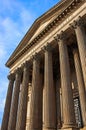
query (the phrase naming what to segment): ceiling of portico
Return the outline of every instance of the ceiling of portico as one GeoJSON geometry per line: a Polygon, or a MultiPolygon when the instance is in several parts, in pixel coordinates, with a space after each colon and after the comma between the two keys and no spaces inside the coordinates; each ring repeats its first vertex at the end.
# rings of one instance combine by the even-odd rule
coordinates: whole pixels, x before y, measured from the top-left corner
{"type": "Polygon", "coordinates": [[[13,64],[11,64],[13,59],[19,54],[21,50],[23,50],[24,47],[28,44],[30,44],[31,40],[32,42],[34,38],[45,28],[46,28],[47,25],[52,21],[66,8],[73,0],[64,0],[60,2],[44,14],[40,17],[33,23],[31,27],[26,34],[17,47],[13,53],[8,60],[6,64],[7,67],[9,67],[13,64]]]}

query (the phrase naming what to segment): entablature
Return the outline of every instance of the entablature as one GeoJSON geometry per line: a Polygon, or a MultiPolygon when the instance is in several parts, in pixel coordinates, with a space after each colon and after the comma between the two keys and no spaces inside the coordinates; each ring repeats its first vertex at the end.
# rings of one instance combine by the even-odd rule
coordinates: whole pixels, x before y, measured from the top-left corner
{"type": "Polygon", "coordinates": [[[60,14],[58,15],[56,19],[54,19],[51,23],[50,22],[48,26],[47,24],[47,27],[39,33],[39,35],[35,38],[34,39],[31,43],[27,44],[14,58],[14,59],[11,60],[13,61],[10,61],[8,68],[10,65],[11,71],[14,71],[16,67],[18,67],[26,60],[30,60],[31,56],[35,54],[37,51],[37,53],[40,52],[42,47],[48,43],[46,42],[52,43],[50,42],[54,41],[54,37],[62,31],[66,31],[69,27],[70,29],[70,25],[69,24],[73,22],[73,21],[78,19],[79,15],[80,16],[82,17],[86,15],[86,4],[85,0],[81,1],[82,0],[76,0],[72,1],[70,5],[60,14]]]}

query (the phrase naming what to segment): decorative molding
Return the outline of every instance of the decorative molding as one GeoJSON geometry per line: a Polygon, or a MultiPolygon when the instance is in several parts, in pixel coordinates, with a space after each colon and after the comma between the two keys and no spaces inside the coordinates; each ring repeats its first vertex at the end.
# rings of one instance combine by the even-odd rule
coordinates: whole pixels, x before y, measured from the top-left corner
{"type": "Polygon", "coordinates": [[[72,29],[77,29],[78,26],[82,26],[86,23],[85,22],[80,15],[79,17],[76,21],[75,19],[74,22],[70,24],[70,27],[74,28],[72,29]]]}
{"type": "Polygon", "coordinates": [[[53,38],[57,36],[58,33],[59,35],[62,29],[65,33],[67,29],[70,28],[69,24],[73,22],[73,21],[78,19],[79,16],[83,16],[82,17],[86,14],[86,4],[84,1],[83,5],[81,2],[78,7],[79,8],[74,9],[76,10],[73,14],[73,10],[71,15],[67,15],[69,16],[63,21],[58,23],[60,24],[58,25],[51,31],[50,32],[46,37],[39,41],[39,44],[34,45],[23,54],[25,55],[20,56],[18,60],[16,60],[12,65],[11,63],[10,69],[10,73],[15,73],[13,72],[17,69],[15,68],[21,67],[22,63],[24,63],[26,60],[31,61],[31,58],[33,54],[34,56],[35,52],[40,53],[41,51],[42,53],[41,48],[43,48],[43,46],[46,46],[47,42],[51,43],[52,41],[56,42],[55,41],[53,38]]]}
{"type": "Polygon", "coordinates": [[[27,69],[31,68],[30,67],[30,62],[28,61],[24,61],[26,62],[22,64],[21,68],[22,70],[27,69]]]}
{"type": "Polygon", "coordinates": [[[61,40],[66,40],[68,37],[66,33],[67,32],[61,31],[61,33],[59,35],[58,33],[56,37],[54,37],[55,40],[59,42],[61,40]]]}
{"type": "Polygon", "coordinates": [[[62,13],[58,15],[57,18],[54,19],[43,31],[41,31],[39,35],[35,38],[34,38],[32,42],[25,46],[26,47],[22,50],[20,51],[22,52],[17,53],[19,54],[15,56],[14,59],[13,59],[9,61],[8,61],[6,65],[9,67],[14,61],[15,63],[15,59],[16,60],[28,50],[32,45],[37,43],[39,40],[40,39],[44,36],[45,36],[45,34],[49,32],[51,28],[55,27],[56,25],[57,27],[57,23],[60,21],[61,23],[61,20],[67,16],[71,11],[72,10],[76,7],[74,6],[78,6],[76,5],[81,4],[79,3],[83,1],[79,0],[75,0],[73,1],[72,1],[68,7],[62,12],[60,12],[62,13]]]}
{"type": "Polygon", "coordinates": [[[44,52],[48,51],[52,51],[52,49],[53,49],[51,44],[49,43],[47,43],[47,45],[42,47],[41,50],[44,52]]]}
{"type": "Polygon", "coordinates": [[[15,70],[15,74],[20,74],[20,76],[22,72],[22,68],[18,68],[15,70]]]}
{"type": "Polygon", "coordinates": [[[40,57],[39,53],[34,53],[36,54],[32,55],[31,59],[30,59],[32,62],[36,60],[36,61],[40,61],[41,57],[40,57]]]}

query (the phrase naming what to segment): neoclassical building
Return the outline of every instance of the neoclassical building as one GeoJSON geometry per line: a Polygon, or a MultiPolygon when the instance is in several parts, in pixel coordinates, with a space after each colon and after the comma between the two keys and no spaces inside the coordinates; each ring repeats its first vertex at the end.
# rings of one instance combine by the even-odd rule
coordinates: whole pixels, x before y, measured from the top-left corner
{"type": "Polygon", "coordinates": [[[2,123],[1,130],[86,130],[86,0],[61,0],[60,2],[40,17],[36,20],[21,41],[18,46],[8,60],[6,65],[10,70],[8,77],[9,81],[8,89],[6,101],[2,123]]]}

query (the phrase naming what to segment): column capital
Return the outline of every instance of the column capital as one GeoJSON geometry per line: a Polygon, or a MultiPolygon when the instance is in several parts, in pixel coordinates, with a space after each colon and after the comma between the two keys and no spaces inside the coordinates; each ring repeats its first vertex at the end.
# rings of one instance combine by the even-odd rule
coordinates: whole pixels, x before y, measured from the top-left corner
{"type": "Polygon", "coordinates": [[[36,55],[33,55],[32,59],[35,60],[39,61],[40,59],[40,55],[37,53],[34,54],[36,55]]]}
{"type": "Polygon", "coordinates": [[[61,32],[59,35],[58,33],[56,37],[54,37],[55,40],[59,42],[61,40],[66,40],[67,39],[67,35],[66,32],[62,31],[61,32]]]}
{"type": "Polygon", "coordinates": [[[10,80],[14,80],[15,78],[15,74],[13,73],[10,74],[6,77],[10,80]]]}
{"type": "Polygon", "coordinates": [[[78,26],[83,26],[85,23],[83,19],[82,20],[82,16],[81,18],[80,15],[78,19],[73,21],[74,22],[70,24],[70,27],[74,29],[77,29],[78,26]]]}
{"type": "Polygon", "coordinates": [[[39,53],[36,52],[35,54],[31,56],[31,60],[32,62],[35,61],[40,61],[41,58],[39,53]]]}
{"type": "Polygon", "coordinates": [[[42,48],[42,51],[46,52],[47,51],[52,51],[52,49],[53,49],[51,44],[47,43],[47,45],[42,48]]]}
{"type": "Polygon", "coordinates": [[[27,68],[25,69],[29,69],[30,65],[29,61],[26,61],[24,64],[23,62],[22,69],[27,68]]]}
{"type": "Polygon", "coordinates": [[[15,74],[20,74],[20,76],[22,72],[22,68],[18,68],[15,70],[15,74]]]}

